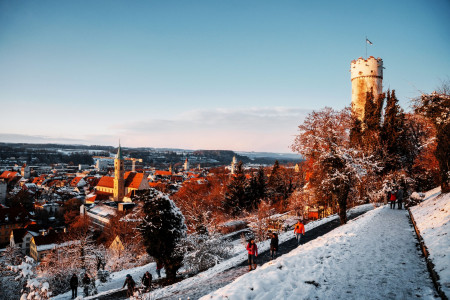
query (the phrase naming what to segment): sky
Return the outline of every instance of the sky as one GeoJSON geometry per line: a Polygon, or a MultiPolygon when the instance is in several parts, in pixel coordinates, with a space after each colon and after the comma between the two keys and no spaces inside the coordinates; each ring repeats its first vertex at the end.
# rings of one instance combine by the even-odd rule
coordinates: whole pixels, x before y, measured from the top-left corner
{"type": "Polygon", "coordinates": [[[54,1],[0,0],[0,142],[45,142],[116,146],[119,140],[124,147],[168,147],[192,149],[225,149],[243,151],[289,152],[299,125],[310,112],[328,106],[339,110],[350,105],[351,96],[350,61],[366,54],[382,58],[384,63],[383,89],[395,89],[402,107],[408,111],[411,98],[434,90],[450,77],[450,0],[372,1],[332,1],[196,0],[126,1],[104,0],[54,1]],[[366,46],[366,36],[374,44],[366,46]]]}

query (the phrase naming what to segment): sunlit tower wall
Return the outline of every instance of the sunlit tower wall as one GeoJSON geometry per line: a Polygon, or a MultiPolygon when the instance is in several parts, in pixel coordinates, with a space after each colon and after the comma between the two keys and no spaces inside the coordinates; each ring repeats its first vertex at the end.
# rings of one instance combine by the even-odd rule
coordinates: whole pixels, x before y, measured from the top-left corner
{"type": "Polygon", "coordinates": [[[366,97],[366,93],[372,90],[374,95],[375,100],[382,92],[383,68],[383,62],[381,58],[376,59],[372,56],[368,57],[370,58],[364,59],[361,57],[351,62],[351,68],[352,96],[351,102],[352,104],[352,112],[359,120],[363,121],[365,112],[364,112],[366,97]]]}

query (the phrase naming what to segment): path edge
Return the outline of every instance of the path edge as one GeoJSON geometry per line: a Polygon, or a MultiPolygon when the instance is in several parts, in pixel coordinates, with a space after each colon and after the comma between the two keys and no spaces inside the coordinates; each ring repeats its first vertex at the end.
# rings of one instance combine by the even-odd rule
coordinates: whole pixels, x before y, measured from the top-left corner
{"type": "Polygon", "coordinates": [[[423,239],[417,226],[413,215],[410,209],[408,207],[408,211],[410,219],[416,233],[416,236],[425,259],[427,267],[434,285],[436,291],[440,297],[444,300],[448,300],[448,298],[444,292],[443,293],[442,288],[440,282],[440,278],[437,272],[435,271],[434,264],[429,256],[428,248],[427,247],[423,239]]]}

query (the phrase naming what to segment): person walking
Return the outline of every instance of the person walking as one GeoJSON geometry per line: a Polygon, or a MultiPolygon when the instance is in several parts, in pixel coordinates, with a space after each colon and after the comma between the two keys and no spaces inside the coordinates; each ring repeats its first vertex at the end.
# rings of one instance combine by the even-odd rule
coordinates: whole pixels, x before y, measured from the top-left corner
{"type": "Polygon", "coordinates": [[[272,237],[270,243],[270,251],[271,259],[274,259],[274,256],[276,256],[278,249],[278,243],[279,245],[278,237],[276,233],[272,233],[272,237]]]}
{"type": "Polygon", "coordinates": [[[303,224],[299,219],[294,228],[294,233],[296,237],[297,241],[298,246],[299,245],[301,241],[302,236],[305,234],[305,229],[303,224]]]}
{"type": "Polygon", "coordinates": [[[392,191],[390,195],[390,207],[391,209],[395,209],[396,193],[395,191],[392,191]]]}
{"type": "Polygon", "coordinates": [[[253,269],[256,269],[257,265],[256,262],[256,258],[258,255],[257,245],[256,244],[253,238],[252,238],[247,245],[246,250],[247,248],[248,253],[248,257],[249,271],[253,270],[252,269],[252,265],[253,265],[253,269]]]}
{"type": "Polygon", "coordinates": [[[86,272],[82,281],[84,288],[84,293],[85,297],[89,296],[89,285],[91,280],[90,279],[86,272]]]}
{"type": "Polygon", "coordinates": [[[163,264],[161,262],[157,262],[156,265],[156,272],[158,276],[158,278],[161,278],[161,269],[163,268],[163,264]]]}
{"type": "Polygon", "coordinates": [[[77,296],[78,280],[78,276],[77,278],[76,274],[73,274],[73,275],[70,280],[70,285],[72,292],[72,299],[75,299],[77,296]]]}
{"type": "Polygon", "coordinates": [[[127,274],[126,277],[125,281],[122,288],[124,288],[127,284],[127,297],[129,297],[133,295],[134,293],[135,282],[130,274],[127,274]]]}
{"type": "Polygon", "coordinates": [[[147,271],[142,278],[142,283],[144,286],[144,291],[146,292],[150,290],[151,289],[152,275],[147,271]]]}
{"type": "Polygon", "coordinates": [[[402,204],[403,200],[404,192],[402,188],[403,187],[400,187],[396,194],[397,199],[398,209],[402,209],[402,204]]]}

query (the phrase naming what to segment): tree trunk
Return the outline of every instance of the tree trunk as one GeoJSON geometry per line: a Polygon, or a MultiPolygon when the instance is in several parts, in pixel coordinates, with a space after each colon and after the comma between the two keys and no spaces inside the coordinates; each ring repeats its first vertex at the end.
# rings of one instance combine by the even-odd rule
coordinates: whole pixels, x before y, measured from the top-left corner
{"type": "Polygon", "coordinates": [[[348,184],[344,182],[340,184],[340,188],[338,193],[339,213],[340,221],[341,225],[346,224],[347,222],[347,217],[346,213],[347,207],[347,200],[350,188],[348,184]]]}

